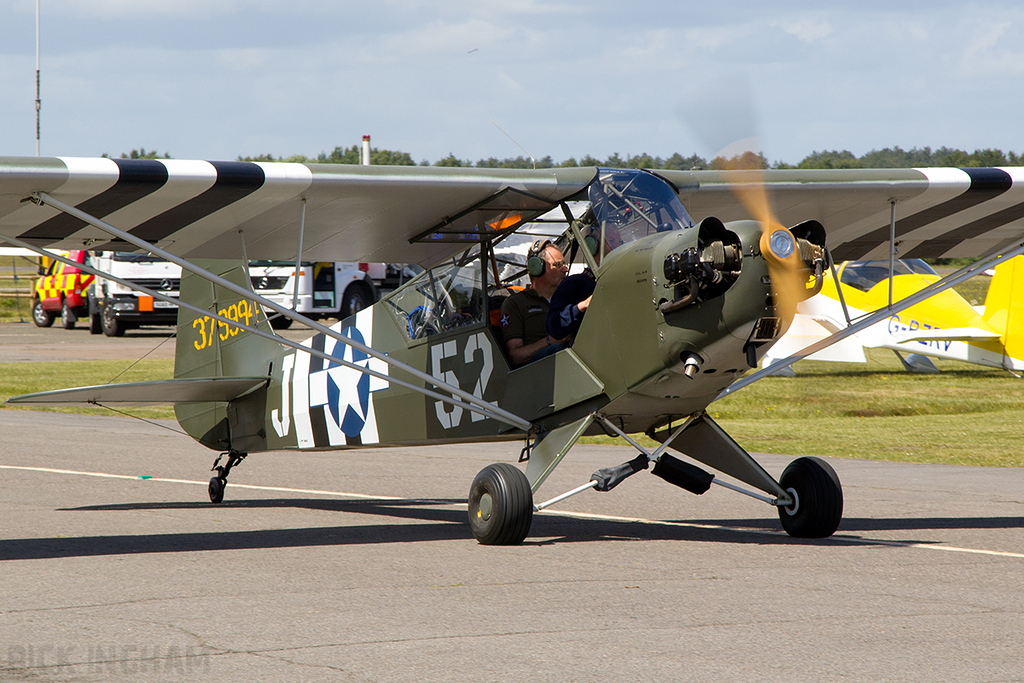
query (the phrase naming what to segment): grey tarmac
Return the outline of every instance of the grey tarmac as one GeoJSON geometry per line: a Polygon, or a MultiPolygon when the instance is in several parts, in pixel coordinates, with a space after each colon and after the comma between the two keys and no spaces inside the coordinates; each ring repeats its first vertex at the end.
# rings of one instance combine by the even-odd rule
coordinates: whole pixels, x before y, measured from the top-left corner
{"type": "MultiPolygon", "coordinates": [[[[832,459],[847,498],[843,524],[830,540],[802,541],[785,536],[772,507],[719,487],[698,498],[642,471],[609,493],[586,492],[538,514],[522,547],[482,547],[473,540],[466,521],[465,499],[473,476],[488,463],[516,460],[518,443],[251,455],[232,472],[223,505],[209,504],[205,487],[216,455],[176,431],[173,423],[150,424],[126,418],[0,409],[0,681],[740,681],[1024,681],[1024,594],[1019,587],[1024,568],[1024,469],[975,468],[832,459]]],[[[586,482],[594,470],[634,457],[627,447],[578,446],[539,491],[541,501],[586,482]]],[[[764,455],[760,461],[777,477],[791,457],[764,455]]]]}

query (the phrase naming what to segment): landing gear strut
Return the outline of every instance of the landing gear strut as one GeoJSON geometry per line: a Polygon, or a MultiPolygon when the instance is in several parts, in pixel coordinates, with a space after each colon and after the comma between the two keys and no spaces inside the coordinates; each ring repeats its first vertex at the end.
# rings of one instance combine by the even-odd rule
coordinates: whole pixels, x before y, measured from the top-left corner
{"type": "Polygon", "coordinates": [[[248,454],[231,450],[219,455],[211,470],[217,472],[217,476],[211,478],[208,489],[211,502],[215,504],[220,504],[223,500],[228,476],[232,468],[243,460],[248,454]],[[219,465],[221,460],[226,454],[229,458],[224,466],[219,465]]]}

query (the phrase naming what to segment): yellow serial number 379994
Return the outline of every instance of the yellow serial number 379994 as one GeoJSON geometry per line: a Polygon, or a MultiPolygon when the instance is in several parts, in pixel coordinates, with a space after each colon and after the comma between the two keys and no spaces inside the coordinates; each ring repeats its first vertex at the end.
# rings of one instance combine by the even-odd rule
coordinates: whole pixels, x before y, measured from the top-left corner
{"type": "MultiPolygon", "coordinates": [[[[237,336],[242,328],[219,321],[209,316],[194,319],[192,326],[194,330],[198,328],[200,338],[194,341],[194,346],[198,351],[212,346],[216,337],[225,342],[231,337],[237,336]]],[[[218,311],[219,315],[240,323],[251,325],[256,318],[256,308],[253,302],[244,299],[218,311]]]]}

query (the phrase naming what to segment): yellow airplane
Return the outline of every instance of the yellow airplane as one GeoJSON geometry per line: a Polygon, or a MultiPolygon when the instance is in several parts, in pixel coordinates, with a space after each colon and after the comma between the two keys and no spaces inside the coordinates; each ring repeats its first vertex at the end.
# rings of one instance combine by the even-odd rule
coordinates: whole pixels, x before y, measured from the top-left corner
{"type": "MultiPolygon", "coordinates": [[[[810,357],[815,360],[846,362],[867,362],[862,348],[886,348],[895,351],[907,370],[918,372],[939,372],[929,357],[967,362],[1007,370],[1015,374],[1024,372],[1024,257],[1016,257],[996,267],[983,307],[973,307],[953,289],[947,289],[881,321],[810,357]]],[[[889,261],[847,261],[837,268],[839,284],[831,274],[826,277],[820,293],[798,305],[798,314],[787,333],[771,350],[765,361],[766,366],[795,353],[812,343],[828,337],[871,312],[884,310],[890,303],[907,297],[940,280],[940,276],[923,259],[894,260],[890,294],[889,261]]]]}

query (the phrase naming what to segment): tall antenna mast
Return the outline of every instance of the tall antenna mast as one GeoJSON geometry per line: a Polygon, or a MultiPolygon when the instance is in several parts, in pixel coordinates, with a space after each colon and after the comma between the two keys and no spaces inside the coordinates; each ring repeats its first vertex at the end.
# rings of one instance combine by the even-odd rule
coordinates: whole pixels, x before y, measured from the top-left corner
{"type": "Polygon", "coordinates": [[[35,101],[36,117],[36,155],[40,157],[40,133],[41,129],[40,122],[41,98],[40,93],[40,0],[36,0],[36,97],[35,101]]]}

